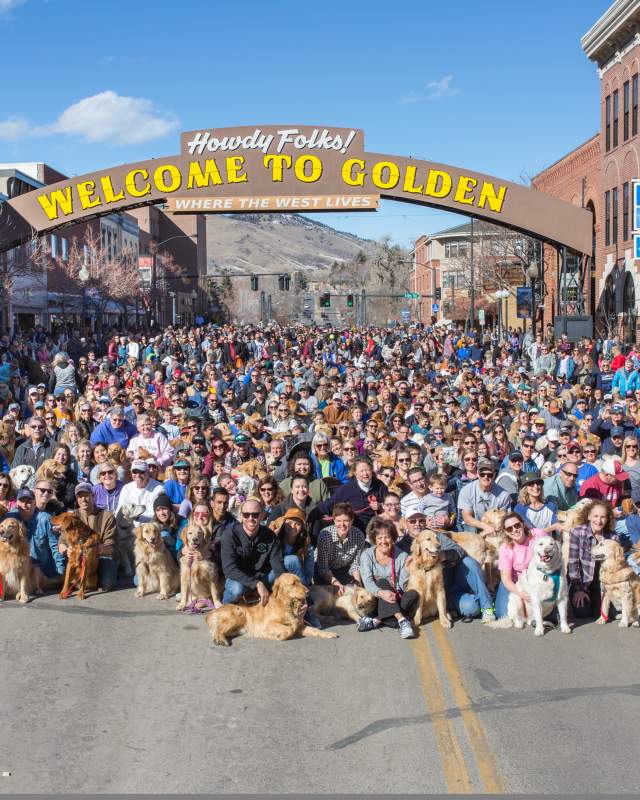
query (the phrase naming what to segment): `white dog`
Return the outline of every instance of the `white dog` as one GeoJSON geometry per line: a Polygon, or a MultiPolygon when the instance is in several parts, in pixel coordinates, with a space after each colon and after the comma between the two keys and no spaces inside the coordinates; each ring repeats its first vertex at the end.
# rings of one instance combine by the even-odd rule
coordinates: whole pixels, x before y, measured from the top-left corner
{"type": "Polygon", "coordinates": [[[31,487],[35,474],[35,470],[33,466],[27,465],[20,465],[13,468],[8,472],[14,488],[17,491],[25,487],[31,487]]]}
{"type": "Polygon", "coordinates": [[[567,622],[568,604],[569,600],[567,583],[560,545],[550,536],[544,536],[535,540],[531,560],[526,571],[520,575],[517,585],[519,589],[528,593],[530,600],[525,602],[520,596],[510,593],[506,617],[495,622],[489,623],[489,627],[500,628],[515,627],[521,629],[527,624],[535,626],[534,632],[536,636],[544,636],[543,620],[557,605],[560,619],[560,629],[562,633],[573,633],[567,622]]]}

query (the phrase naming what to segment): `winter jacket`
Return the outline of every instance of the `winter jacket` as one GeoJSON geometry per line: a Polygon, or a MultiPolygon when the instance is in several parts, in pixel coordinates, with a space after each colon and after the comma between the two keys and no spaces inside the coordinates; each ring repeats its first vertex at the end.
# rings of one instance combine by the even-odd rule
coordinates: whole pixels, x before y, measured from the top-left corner
{"type": "MultiPolygon", "coordinates": [[[[53,578],[64,573],[65,567],[65,559],[58,549],[58,538],[54,533],[51,523],[51,514],[36,509],[30,521],[25,523],[30,551],[30,556],[33,563],[38,566],[47,578],[53,578]]],[[[18,511],[11,511],[8,516],[19,520],[22,520],[18,511]]]]}
{"type": "Polygon", "coordinates": [[[94,430],[91,435],[90,440],[91,445],[94,446],[99,443],[107,445],[115,443],[119,444],[125,449],[127,449],[132,438],[137,437],[137,427],[125,419],[119,429],[115,429],[112,425],[111,420],[108,416],[104,421],[99,424],[94,430]]]}
{"type": "Polygon", "coordinates": [[[363,531],[376,513],[371,509],[368,497],[374,495],[380,504],[388,488],[378,479],[374,477],[369,491],[365,492],[361,489],[356,478],[354,477],[341,486],[337,487],[332,497],[316,506],[322,515],[330,515],[334,506],[338,503],[349,503],[352,507],[355,514],[354,525],[363,531]]]}
{"type": "Polygon", "coordinates": [[[621,397],[625,397],[627,391],[634,391],[640,387],[640,377],[637,370],[632,370],[631,372],[627,372],[623,366],[615,372],[611,386],[612,390],[618,389],[620,393],[621,397]]]}
{"type": "Polygon", "coordinates": [[[37,451],[34,451],[31,439],[28,439],[19,446],[16,450],[12,464],[12,467],[27,465],[32,466],[36,471],[45,460],[51,458],[55,443],[47,437],[45,437],[37,451]]]}
{"type": "Polygon", "coordinates": [[[265,526],[261,525],[257,533],[254,537],[247,536],[241,523],[237,522],[223,531],[221,538],[221,557],[223,573],[226,579],[237,581],[248,588],[255,589],[258,581],[266,583],[268,575],[272,572],[276,578],[285,572],[282,550],[280,540],[265,526]]]}
{"type": "MultiPolygon", "coordinates": [[[[329,473],[327,477],[331,477],[339,480],[341,484],[345,484],[349,479],[348,471],[344,463],[339,457],[332,453],[329,453],[329,473]]],[[[323,478],[322,469],[316,456],[311,450],[310,455],[313,462],[315,477],[318,478],[323,478]]]]}

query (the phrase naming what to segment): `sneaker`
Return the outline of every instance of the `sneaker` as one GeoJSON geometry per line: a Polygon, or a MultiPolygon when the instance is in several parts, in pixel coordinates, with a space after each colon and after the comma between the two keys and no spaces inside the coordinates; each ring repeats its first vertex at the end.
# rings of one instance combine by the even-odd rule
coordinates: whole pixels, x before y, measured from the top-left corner
{"type": "Polygon", "coordinates": [[[406,639],[415,638],[415,634],[412,626],[409,620],[405,618],[399,621],[398,625],[401,638],[406,639]]]}
{"type": "Polygon", "coordinates": [[[360,618],[357,624],[357,630],[360,632],[366,632],[371,630],[376,629],[380,626],[380,620],[366,616],[360,618]]]}
{"type": "Polygon", "coordinates": [[[309,626],[318,629],[322,629],[323,625],[317,616],[309,609],[304,617],[304,622],[309,626]]]}
{"type": "Polygon", "coordinates": [[[488,608],[483,610],[482,609],[481,618],[482,623],[486,623],[495,621],[496,619],[495,613],[493,608],[488,608]]]}

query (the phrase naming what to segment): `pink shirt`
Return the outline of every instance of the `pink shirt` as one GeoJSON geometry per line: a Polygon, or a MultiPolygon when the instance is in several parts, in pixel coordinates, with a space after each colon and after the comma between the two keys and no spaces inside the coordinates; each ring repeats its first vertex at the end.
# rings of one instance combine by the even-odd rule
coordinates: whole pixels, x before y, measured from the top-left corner
{"type": "Polygon", "coordinates": [[[499,552],[499,571],[511,571],[512,582],[516,583],[520,574],[525,571],[531,560],[533,544],[536,539],[542,536],[548,535],[544,530],[540,529],[532,528],[526,541],[522,544],[513,543],[511,547],[504,543],[500,545],[499,552]]]}

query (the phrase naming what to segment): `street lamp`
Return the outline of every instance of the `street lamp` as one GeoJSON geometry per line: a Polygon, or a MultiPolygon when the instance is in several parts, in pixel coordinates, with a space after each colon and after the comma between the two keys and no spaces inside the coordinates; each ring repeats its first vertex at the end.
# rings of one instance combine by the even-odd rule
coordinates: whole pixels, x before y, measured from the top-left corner
{"type": "Polygon", "coordinates": [[[498,337],[499,341],[501,340],[504,321],[503,318],[503,314],[502,301],[509,297],[509,291],[505,289],[500,289],[495,292],[495,296],[498,300],[498,337]]]}
{"type": "Polygon", "coordinates": [[[172,291],[169,291],[168,294],[172,301],[172,325],[175,325],[176,315],[176,292],[172,291]]]}
{"type": "Polygon", "coordinates": [[[82,313],[81,332],[85,325],[86,313],[86,285],[90,277],[90,273],[85,264],[83,264],[78,274],[78,278],[81,284],[82,290],[82,313]]]}
{"type": "Polygon", "coordinates": [[[540,268],[539,263],[535,260],[533,260],[528,267],[526,271],[526,274],[529,279],[532,291],[532,331],[534,339],[536,334],[536,321],[537,317],[536,298],[536,282],[539,278],[540,272],[540,268]]]}
{"type": "Polygon", "coordinates": [[[192,324],[195,324],[196,313],[196,309],[197,291],[193,288],[191,292],[192,310],[192,324]]]}

